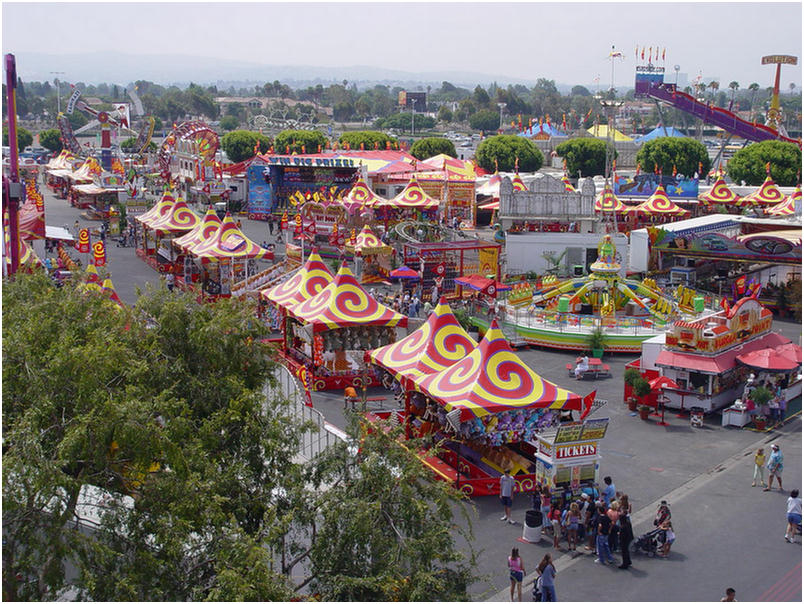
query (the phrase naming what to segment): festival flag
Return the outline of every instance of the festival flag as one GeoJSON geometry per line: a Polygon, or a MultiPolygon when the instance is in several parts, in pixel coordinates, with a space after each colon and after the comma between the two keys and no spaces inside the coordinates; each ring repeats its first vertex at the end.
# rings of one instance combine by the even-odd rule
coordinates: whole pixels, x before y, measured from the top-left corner
{"type": "Polygon", "coordinates": [[[258,138],[255,142],[255,145],[253,151],[253,156],[257,156],[259,154],[260,148],[260,142],[258,138]]]}
{"type": "Polygon", "coordinates": [[[337,151],[338,149],[338,143],[336,140],[334,143],[333,141],[332,149],[333,151],[337,151]]]}
{"type": "Polygon", "coordinates": [[[343,148],[346,150],[351,150],[350,147],[350,143],[347,141],[346,140],[343,144],[343,148]]]}
{"type": "Polygon", "coordinates": [[[349,243],[353,248],[356,244],[356,230],[357,229],[353,228],[351,230],[349,243]]]}
{"type": "Polygon", "coordinates": [[[298,236],[302,234],[303,223],[302,220],[301,214],[297,213],[295,217],[295,219],[294,236],[298,236]]]}
{"type": "Polygon", "coordinates": [[[390,140],[386,140],[386,150],[391,150],[391,142],[390,140]]]}
{"type": "Polygon", "coordinates": [[[649,47],[648,62],[650,63],[652,59],[652,46],[649,47]]]}
{"type": "Polygon", "coordinates": [[[519,169],[519,158],[517,155],[515,158],[515,172],[518,173],[519,169]]]}
{"type": "Polygon", "coordinates": [[[663,48],[662,51],[662,61],[665,61],[666,49],[667,48],[663,48]]]}
{"type": "Polygon", "coordinates": [[[548,129],[551,125],[550,118],[549,114],[546,114],[546,120],[545,120],[548,127],[548,129]]]}
{"type": "Polygon", "coordinates": [[[673,164],[673,167],[672,174],[674,178],[677,174],[677,169],[675,164],[673,164]]]}
{"type": "Polygon", "coordinates": [[[635,48],[635,60],[639,59],[638,58],[639,47],[638,44],[635,48]]]}
{"type": "Polygon", "coordinates": [[[286,230],[288,227],[288,213],[286,209],[281,216],[280,225],[281,230],[286,230]]]}
{"type": "Polygon", "coordinates": [[[307,145],[303,144],[301,146],[301,154],[306,154],[306,146],[307,145]]]}
{"type": "Polygon", "coordinates": [[[319,154],[322,153],[322,146],[319,144],[317,148],[319,154]]]}
{"type": "Polygon", "coordinates": [[[567,130],[567,126],[566,115],[565,113],[562,113],[562,128],[565,132],[567,130]]]}
{"type": "Polygon", "coordinates": [[[361,141],[360,146],[360,150],[363,151],[365,150],[365,146],[364,142],[361,141]]]}
{"type": "Polygon", "coordinates": [[[659,167],[657,163],[655,163],[654,166],[654,174],[658,174],[659,172],[659,167]]]}
{"type": "Polygon", "coordinates": [[[495,173],[498,172],[498,161],[496,157],[494,158],[495,172],[495,173]]]}
{"type": "Polygon", "coordinates": [[[89,229],[85,228],[79,229],[78,239],[76,243],[76,248],[79,253],[90,253],[90,243],[91,245],[89,229]]]}
{"type": "Polygon", "coordinates": [[[374,148],[375,150],[379,150],[379,141],[375,141],[374,144],[374,148]]]}
{"type": "Polygon", "coordinates": [[[519,130],[521,133],[522,129],[522,118],[521,114],[518,114],[518,124],[519,130]]]}
{"type": "Polygon", "coordinates": [[[771,165],[769,161],[766,164],[766,173],[769,177],[771,173],[771,165]]]}
{"type": "Polygon", "coordinates": [[[516,125],[515,120],[512,120],[510,123],[512,129],[516,128],[516,125]]]}
{"type": "Polygon", "coordinates": [[[269,149],[269,153],[272,154],[276,153],[275,152],[274,147],[272,144],[269,149]]]}
{"type": "Polygon", "coordinates": [[[612,160],[612,171],[615,172],[616,172],[616,158],[612,160]]]}
{"type": "Polygon", "coordinates": [[[636,170],[636,175],[640,175],[641,165],[640,163],[637,163],[636,170]]]}
{"type": "Polygon", "coordinates": [[[331,232],[329,236],[329,243],[334,246],[338,245],[337,244],[339,232],[338,234],[338,226],[337,222],[333,223],[331,232]]]}
{"type": "Polygon", "coordinates": [[[290,145],[286,145],[285,153],[288,154],[290,154],[290,145]]]}
{"type": "Polygon", "coordinates": [[[641,53],[641,59],[644,60],[645,58],[645,49],[643,45],[641,53]]]}
{"type": "Polygon", "coordinates": [[[312,236],[315,236],[316,232],[316,224],[314,218],[311,218],[307,225],[304,226],[304,232],[312,236]]]}
{"type": "Polygon", "coordinates": [[[703,167],[702,162],[699,161],[698,170],[699,177],[701,174],[702,176],[703,171],[703,167]]]}
{"type": "Polygon", "coordinates": [[[103,241],[97,241],[92,245],[93,253],[93,262],[96,267],[102,267],[106,265],[106,258],[105,245],[103,241]]]}

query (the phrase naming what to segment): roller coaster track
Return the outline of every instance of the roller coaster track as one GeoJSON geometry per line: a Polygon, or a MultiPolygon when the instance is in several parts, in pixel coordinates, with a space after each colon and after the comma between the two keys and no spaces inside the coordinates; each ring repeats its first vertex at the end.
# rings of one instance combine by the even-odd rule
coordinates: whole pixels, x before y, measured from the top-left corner
{"type": "Polygon", "coordinates": [[[751,141],[778,140],[795,144],[801,147],[801,140],[794,139],[784,136],[777,131],[767,126],[744,120],[732,112],[700,102],[690,95],[677,90],[675,84],[669,83],[661,83],[641,82],[637,79],[635,94],[649,97],[666,103],[678,109],[701,119],[705,122],[718,127],[732,134],[751,141]]]}

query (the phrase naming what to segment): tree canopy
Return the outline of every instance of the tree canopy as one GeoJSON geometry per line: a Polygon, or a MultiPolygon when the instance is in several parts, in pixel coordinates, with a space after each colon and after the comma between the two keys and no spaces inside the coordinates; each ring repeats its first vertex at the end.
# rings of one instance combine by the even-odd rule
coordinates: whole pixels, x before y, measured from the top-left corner
{"type": "Polygon", "coordinates": [[[469,124],[473,129],[487,131],[496,131],[501,127],[500,120],[500,116],[499,112],[488,109],[483,109],[476,112],[469,117],[469,124]]]}
{"type": "Polygon", "coordinates": [[[278,133],[275,138],[275,148],[278,153],[293,153],[304,154],[319,153],[319,147],[322,151],[326,146],[327,141],[325,136],[319,131],[298,130],[285,130],[278,133]]]}
{"type": "MultiPolygon", "coordinates": [[[[577,138],[562,142],[555,148],[556,154],[566,159],[567,173],[574,177],[578,175],[579,171],[582,177],[592,176],[605,174],[606,154],[606,141],[594,138],[577,138]]],[[[612,157],[616,158],[617,154],[616,149],[611,148],[612,157]]]]}
{"type": "Polygon", "coordinates": [[[234,115],[230,114],[221,118],[220,123],[220,127],[224,130],[228,132],[233,130],[237,128],[239,124],[239,119],[234,115]]]}
{"type": "Polygon", "coordinates": [[[246,130],[235,130],[224,135],[221,140],[221,147],[226,153],[228,158],[235,163],[243,161],[254,156],[255,146],[259,140],[259,152],[264,153],[270,149],[271,141],[268,137],[259,133],[246,130]]]}
{"type": "MultiPolygon", "coordinates": [[[[127,152],[134,152],[139,150],[135,148],[137,142],[137,137],[130,137],[119,144],[122,151],[127,152]]],[[[146,148],[147,152],[155,152],[157,149],[157,145],[151,140],[148,144],[146,148]]]]}
{"type": "Polygon", "coordinates": [[[51,128],[39,132],[39,141],[40,145],[55,153],[59,153],[63,149],[60,132],[57,128],[51,128]]]}
{"type": "Polygon", "coordinates": [[[636,159],[644,171],[653,172],[657,167],[666,175],[672,174],[674,170],[679,174],[690,177],[697,173],[705,175],[710,170],[711,162],[706,147],[700,142],[691,138],[683,137],[663,137],[645,142],[637,154],[636,159]]]}
{"type": "MultiPolygon", "coordinates": [[[[27,147],[31,145],[33,141],[33,135],[27,129],[17,126],[17,145],[18,151],[22,152],[27,147]]],[[[8,127],[3,125],[3,145],[8,147],[9,143],[8,127]]]]}
{"type": "Polygon", "coordinates": [[[526,172],[538,171],[543,165],[544,157],[541,151],[530,141],[523,137],[512,135],[500,135],[487,138],[477,147],[476,157],[480,166],[487,171],[494,171],[496,158],[499,171],[514,171],[516,159],[519,158],[519,170],[526,172]]]}
{"type": "MultiPolygon", "coordinates": [[[[409,131],[411,127],[411,115],[408,113],[397,113],[397,114],[378,120],[374,123],[374,127],[382,129],[393,128],[402,131],[409,131]]],[[[420,130],[433,128],[436,123],[436,119],[420,113],[414,113],[413,121],[416,131],[420,130]]]]}
{"type": "Polygon", "coordinates": [[[448,139],[441,137],[428,137],[417,140],[411,147],[410,153],[418,159],[423,160],[443,153],[452,157],[457,157],[457,153],[454,144],[448,139]]]}
{"type": "Polygon", "coordinates": [[[760,185],[766,178],[766,166],[770,161],[770,175],[779,186],[793,186],[799,183],[802,158],[801,149],[795,144],[781,141],[769,140],[751,144],[736,152],[726,166],[727,173],[732,180],[738,183],[742,181],[749,185],[760,185]]]}
{"type": "Polygon", "coordinates": [[[390,143],[390,147],[394,149],[398,149],[398,141],[395,137],[389,136],[382,132],[378,131],[354,131],[343,133],[337,142],[342,146],[348,144],[350,149],[361,149],[361,144],[365,150],[371,150],[378,149],[383,150],[387,148],[387,144],[390,143]]]}

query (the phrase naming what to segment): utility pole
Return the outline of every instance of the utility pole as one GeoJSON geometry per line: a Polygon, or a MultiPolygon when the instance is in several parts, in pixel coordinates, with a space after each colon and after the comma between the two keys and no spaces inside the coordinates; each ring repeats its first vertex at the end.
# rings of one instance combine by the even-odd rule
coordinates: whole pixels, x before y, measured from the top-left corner
{"type": "Polygon", "coordinates": [[[415,133],[415,106],[417,99],[415,98],[411,98],[411,135],[413,136],[415,133]]]}
{"type": "MultiPolygon", "coordinates": [[[[54,80],[54,84],[56,85],[57,93],[57,117],[60,112],[60,81],[57,76],[54,80]]],[[[53,71],[49,74],[58,75],[65,75],[65,72],[53,71]]]]}
{"type": "Polygon", "coordinates": [[[506,106],[506,103],[502,102],[497,103],[497,104],[500,110],[500,118],[499,127],[500,131],[502,131],[503,125],[503,111],[506,106]]]}
{"type": "Polygon", "coordinates": [[[22,194],[22,188],[19,180],[16,111],[16,93],[17,81],[15,55],[6,53],[5,58],[8,129],[8,137],[10,161],[8,176],[3,176],[3,209],[7,212],[9,221],[8,228],[10,266],[6,267],[4,262],[3,270],[9,275],[15,274],[19,267],[19,230],[18,210],[22,194]]]}

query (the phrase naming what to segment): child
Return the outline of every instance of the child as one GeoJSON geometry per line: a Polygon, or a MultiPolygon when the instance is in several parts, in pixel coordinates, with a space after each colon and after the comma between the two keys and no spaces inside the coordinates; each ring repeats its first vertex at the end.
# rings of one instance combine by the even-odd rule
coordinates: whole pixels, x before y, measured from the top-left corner
{"type": "Polygon", "coordinates": [[[755,487],[757,482],[757,478],[758,476],[762,487],[766,486],[764,479],[764,471],[765,457],[764,450],[761,446],[757,451],[754,458],[755,465],[754,467],[752,487],[755,487]]]}

